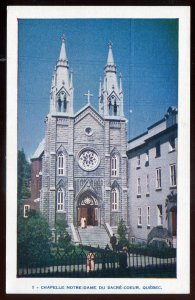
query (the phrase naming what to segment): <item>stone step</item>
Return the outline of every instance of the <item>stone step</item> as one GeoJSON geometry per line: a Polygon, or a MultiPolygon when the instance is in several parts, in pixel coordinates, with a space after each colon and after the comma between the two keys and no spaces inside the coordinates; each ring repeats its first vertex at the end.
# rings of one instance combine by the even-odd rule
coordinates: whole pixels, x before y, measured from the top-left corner
{"type": "Polygon", "coordinates": [[[83,229],[82,230],[79,226],[77,229],[81,240],[81,244],[85,245],[98,246],[102,248],[105,248],[108,243],[109,246],[110,242],[109,244],[110,239],[104,227],[92,226],[88,226],[87,228],[83,229]]]}

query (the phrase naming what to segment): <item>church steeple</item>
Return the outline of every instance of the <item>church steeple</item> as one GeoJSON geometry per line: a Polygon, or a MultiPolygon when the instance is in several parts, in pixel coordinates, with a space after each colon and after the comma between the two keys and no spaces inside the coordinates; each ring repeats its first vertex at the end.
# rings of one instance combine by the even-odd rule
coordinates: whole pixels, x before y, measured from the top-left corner
{"type": "Polygon", "coordinates": [[[52,79],[52,82],[50,96],[50,110],[52,113],[55,112],[63,113],[67,115],[73,115],[73,87],[72,74],[70,74],[68,61],[66,51],[65,43],[65,39],[64,34],[61,39],[62,42],[61,47],[60,54],[58,59],[56,65],[52,79]]]}
{"type": "Polygon", "coordinates": [[[59,61],[68,61],[67,58],[65,46],[65,39],[64,34],[61,39],[62,39],[61,51],[60,52],[59,61]]]}
{"type": "Polygon", "coordinates": [[[112,50],[112,43],[110,40],[109,44],[109,48],[107,62],[107,66],[114,66],[114,60],[112,50]]]}
{"type": "Polygon", "coordinates": [[[104,78],[103,85],[101,89],[101,94],[99,90],[99,111],[103,116],[108,117],[107,116],[122,117],[124,116],[123,109],[123,97],[122,86],[121,77],[120,80],[120,87],[118,84],[117,73],[117,69],[114,60],[112,49],[112,44],[110,41],[109,44],[107,62],[104,69],[104,78]]]}

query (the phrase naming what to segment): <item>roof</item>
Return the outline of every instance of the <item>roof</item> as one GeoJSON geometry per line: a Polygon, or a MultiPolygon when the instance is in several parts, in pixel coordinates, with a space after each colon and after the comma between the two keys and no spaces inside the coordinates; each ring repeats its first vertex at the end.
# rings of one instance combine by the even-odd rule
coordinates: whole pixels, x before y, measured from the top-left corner
{"type": "Polygon", "coordinates": [[[173,122],[172,116],[176,115],[178,112],[177,108],[175,107],[169,107],[166,114],[165,113],[165,117],[153,124],[147,128],[147,131],[132,139],[128,141],[128,151],[135,150],[135,148],[140,147],[141,147],[154,138],[160,137],[162,135],[166,132],[167,132],[176,128],[177,128],[177,120],[176,118],[173,122]]]}
{"type": "Polygon", "coordinates": [[[35,152],[31,158],[31,161],[33,159],[40,158],[40,157],[44,151],[45,143],[45,139],[43,138],[35,152]]]}

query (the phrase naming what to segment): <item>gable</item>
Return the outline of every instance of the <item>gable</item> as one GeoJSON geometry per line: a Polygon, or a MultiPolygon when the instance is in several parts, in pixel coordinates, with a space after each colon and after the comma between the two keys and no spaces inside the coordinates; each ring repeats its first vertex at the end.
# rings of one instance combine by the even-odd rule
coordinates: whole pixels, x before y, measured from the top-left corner
{"type": "Polygon", "coordinates": [[[104,121],[102,117],[100,116],[98,112],[93,109],[90,105],[86,105],[88,106],[86,107],[79,112],[75,115],[75,119],[74,121],[76,125],[77,123],[88,115],[91,115],[100,125],[104,126],[104,121]]]}
{"type": "Polygon", "coordinates": [[[74,127],[74,142],[75,144],[79,143],[78,144],[82,143],[84,146],[84,144],[93,146],[93,144],[96,144],[104,140],[104,127],[94,115],[95,114],[92,114],[90,110],[88,110],[87,109],[80,119],[78,119],[74,127]]]}
{"type": "Polygon", "coordinates": [[[108,99],[111,104],[114,105],[115,99],[117,103],[117,105],[118,105],[120,101],[119,97],[117,95],[114,90],[113,90],[111,94],[109,95],[108,99]]]}
{"type": "Polygon", "coordinates": [[[64,93],[66,95],[70,95],[67,90],[66,90],[64,86],[62,87],[61,88],[56,94],[57,96],[64,93]]]}

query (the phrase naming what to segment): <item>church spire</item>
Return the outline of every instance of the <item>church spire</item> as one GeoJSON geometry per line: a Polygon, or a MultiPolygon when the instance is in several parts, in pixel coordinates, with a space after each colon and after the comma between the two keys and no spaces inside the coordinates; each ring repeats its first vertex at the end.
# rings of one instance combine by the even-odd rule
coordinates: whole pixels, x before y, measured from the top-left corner
{"type": "Polygon", "coordinates": [[[108,51],[107,62],[104,69],[104,76],[103,85],[101,89],[101,97],[100,94],[100,89],[99,92],[99,112],[105,116],[106,117],[112,116],[117,117],[123,117],[123,99],[122,86],[122,82],[121,77],[119,82],[118,83],[117,74],[117,69],[114,60],[112,48],[112,44],[113,43],[109,42],[108,47],[108,51]]]}
{"type": "Polygon", "coordinates": [[[113,42],[109,41],[108,46],[109,46],[108,51],[107,63],[105,67],[105,72],[112,72],[116,73],[116,65],[114,63],[114,59],[112,49],[112,43],[113,42]]]}
{"type": "Polygon", "coordinates": [[[61,49],[60,53],[59,60],[66,60],[67,62],[67,58],[65,44],[65,38],[63,34],[61,38],[62,42],[61,49]]]}
{"type": "Polygon", "coordinates": [[[66,51],[65,43],[65,39],[64,35],[62,35],[61,39],[62,45],[61,43],[61,48],[59,57],[57,61],[57,66],[56,64],[57,68],[59,66],[63,66],[67,68],[67,69],[69,68],[67,56],[66,51]]]}
{"type": "Polygon", "coordinates": [[[50,111],[53,112],[65,113],[66,114],[71,115],[73,114],[73,85],[72,74],[70,74],[68,60],[66,52],[65,41],[65,39],[64,34],[61,39],[61,45],[60,54],[56,64],[52,81],[52,83],[50,101],[50,111]]]}
{"type": "Polygon", "coordinates": [[[114,65],[114,60],[112,50],[112,43],[110,40],[108,45],[109,45],[108,57],[107,60],[107,65],[114,65]]]}

